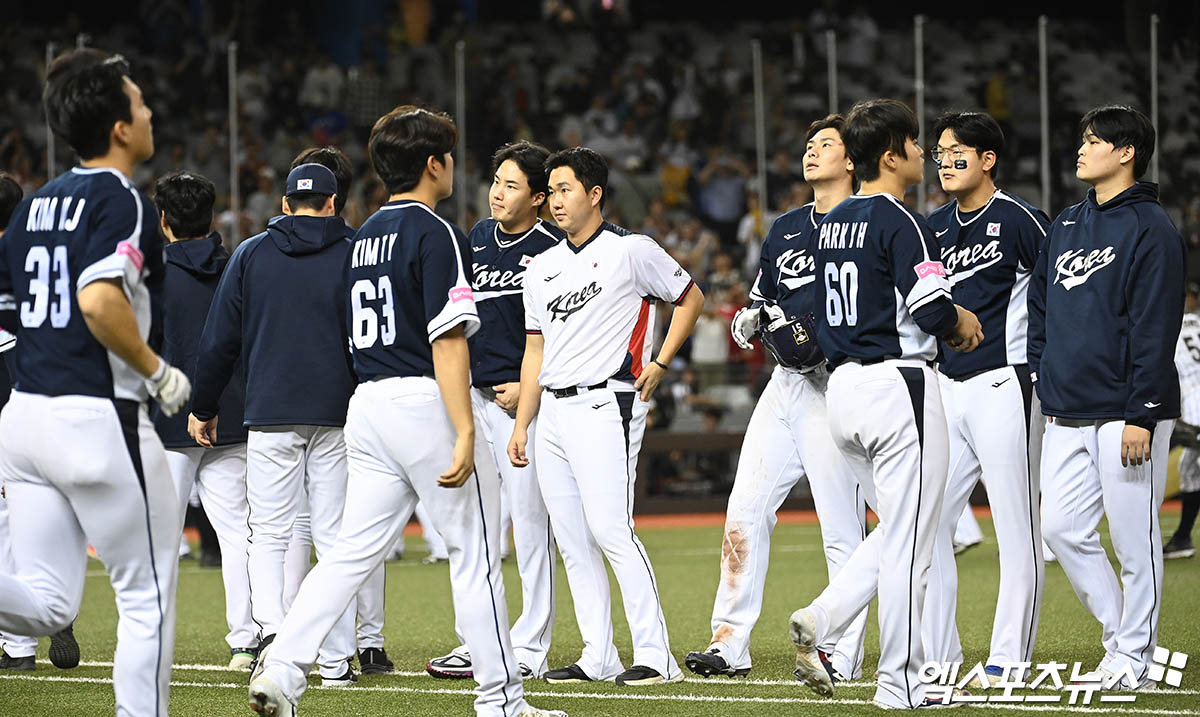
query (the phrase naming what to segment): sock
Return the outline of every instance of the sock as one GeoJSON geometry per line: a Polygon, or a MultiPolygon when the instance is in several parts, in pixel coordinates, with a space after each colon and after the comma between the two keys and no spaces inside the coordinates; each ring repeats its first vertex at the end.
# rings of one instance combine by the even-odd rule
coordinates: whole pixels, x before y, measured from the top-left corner
{"type": "Polygon", "coordinates": [[[1200,492],[1181,493],[1182,503],[1182,508],[1181,521],[1175,535],[1179,536],[1190,537],[1198,512],[1200,512],[1200,492]]]}

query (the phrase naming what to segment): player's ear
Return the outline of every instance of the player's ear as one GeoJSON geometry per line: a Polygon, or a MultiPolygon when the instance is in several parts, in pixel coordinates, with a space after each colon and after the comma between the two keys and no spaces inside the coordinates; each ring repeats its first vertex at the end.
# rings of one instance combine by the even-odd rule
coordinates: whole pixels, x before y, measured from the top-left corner
{"type": "Polygon", "coordinates": [[[328,213],[332,215],[336,213],[336,194],[330,195],[322,209],[323,213],[328,213]]]}
{"type": "Polygon", "coordinates": [[[1119,155],[1119,161],[1122,165],[1134,163],[1136,151],[1133,145],[1127,145],[1118,149],[1119,155]]]}
{"type": "Polygon", "coordinates": [[[281,214],[288,215],[292,214],[286,196],[281,199],[281,214]]]}
{"type": "Polygon", "coordinates": [[[538,192],[532,196],[532,206],[539,208],[545,205],[546,199],[546,192],[538,192]]]}
{"type": "Polygon", "coordinates": [[[162,235],[166,236],[169,228],[165,214],[165,212],[160,212],[160,228],[162,235]]]}
{"type": "Polygon", "coordinates": [[[994,151],[988,150],[981,154],[981,169],[986,172],[991,170],[996,166],[997,156],[994,151]]]}
{"type": "Polygon", "coordinates": [[[599,206],[603,195],[603,189],[598,185],[594,185],[589,192],[590,201],[593,206],[599,206]]]}

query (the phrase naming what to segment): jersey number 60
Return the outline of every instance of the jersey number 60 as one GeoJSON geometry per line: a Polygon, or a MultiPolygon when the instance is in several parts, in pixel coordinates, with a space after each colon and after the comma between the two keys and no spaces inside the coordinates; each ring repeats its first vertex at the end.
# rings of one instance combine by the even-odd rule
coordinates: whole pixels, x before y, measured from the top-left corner
{"type": "Polygon", "coordinates": [[[355,282],[351,290],[353,346],[357,349],[366,349],[372,347],[380,337],[384,345],[392,345],[396,338],[396,323],[392,284],[389,275],[378,276],[377,282],[367,279],[361,279],[355,282]],[[383,303],[378,312],[364,302],[381,299],[383,303]]]}
{"type": "Polygon", "coordinates": [[[825,263],[824,269],[827,321],[829,326],[840,326],[844,321],[847,326],[855,326],[857,322],[858,271],[855,262],[846,262],[839,267],[836,263],[825,263]]]}

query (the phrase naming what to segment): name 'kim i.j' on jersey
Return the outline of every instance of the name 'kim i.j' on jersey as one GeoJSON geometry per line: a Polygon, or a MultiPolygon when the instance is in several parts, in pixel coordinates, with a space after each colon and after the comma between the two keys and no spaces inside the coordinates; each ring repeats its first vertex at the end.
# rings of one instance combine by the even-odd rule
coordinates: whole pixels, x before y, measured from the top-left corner
{"type": "Polygon", "coordinates": [[[163,269],[163,247],[155,207],[117,170],[106,168],[76,168],[58,176],[18,206],[0,243],[0,307],[8,307],[5,329],[15,330],[19,338],[13,352],[12,377],[18,391],[49,396],[78,395],[141,401],[148,399],[145,378],[92,337],[77,304],[77,292],[95,280],[119,280],[132,306],[142,340],[149,338],[153,316],[157,316],[163,269]]]}
{"type": "Polygon", "coordinates": [[[957,324],[957,313],[933,234],[924,218],[915,214],[889,193],[851,196],[834,208],[819,224],[815,246],[815,268],[818,285],[814,305],[819,345],[832,367],[850,359],[866,364],[891,358],[933,361],[940,355],[936,338],[948,335],[957,324]]]}
{"type": "Polygon", "coordinates": [[[495,219],[487,218],[478,222],[468,235],[472,262],[472,287],[481,325],[479,330],[470,339],[472,385],[483,388],[520,380],[520,370],[525,347],[524,310],[522,295],[526,271],[534,258],[563,239],[562,231],[538,219],[532,228],[518,236],[504,233],[495,219]]]}
{"type": "Polygon", "coordinates": [[[1017,197],[997,189],[984,207],[972,212],[962,212],[956,199],[934,211],[928,220],[939,245],[941,260],[947,272],[955,303],[976,314],[985,338],[973,352],[965,353],[949,350],[944,352],[938,369],[948,377],[959,379],[1009,365],[1022,365],[1027,363],[1028,292],[1029,280],[1045,237],[1049,220],[1043,213],[1017,197]]]}

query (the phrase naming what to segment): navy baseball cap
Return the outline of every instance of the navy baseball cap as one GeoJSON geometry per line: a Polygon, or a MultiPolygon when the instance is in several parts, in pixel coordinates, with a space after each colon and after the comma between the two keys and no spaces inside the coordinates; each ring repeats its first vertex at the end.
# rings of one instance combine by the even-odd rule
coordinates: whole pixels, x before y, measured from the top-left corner
{"type": "Polygon", "coordinates": [[[285,196],[291,196],[297,194],[316,194],[330,196],[337,194],[337,180],[332,171],[323,165],[315,163],[307,163],[297,167],[290,172],[287,178],[287,187],[285,196]]]}

